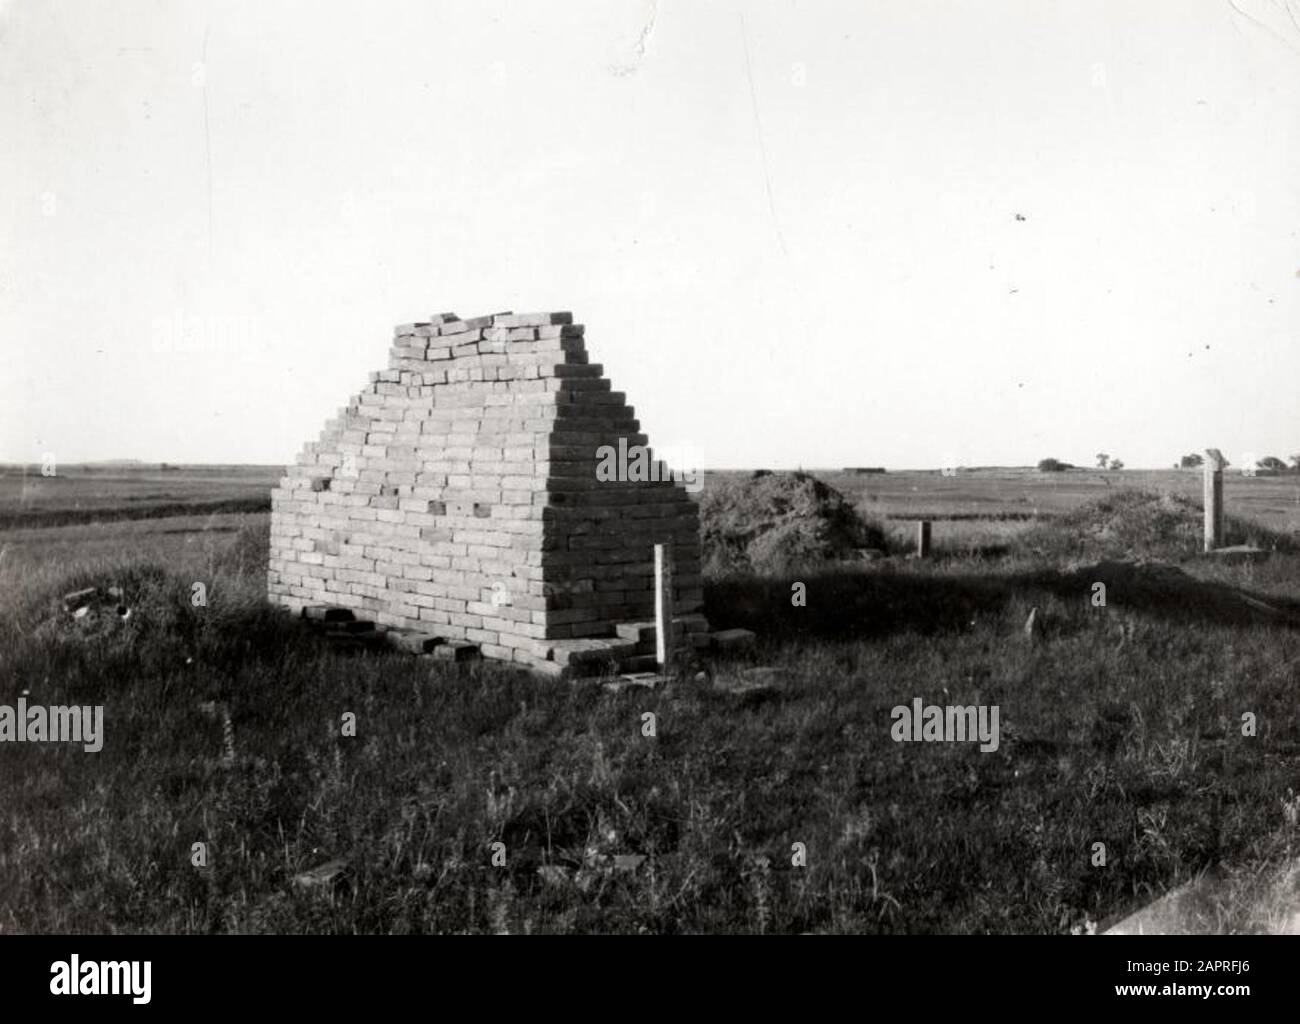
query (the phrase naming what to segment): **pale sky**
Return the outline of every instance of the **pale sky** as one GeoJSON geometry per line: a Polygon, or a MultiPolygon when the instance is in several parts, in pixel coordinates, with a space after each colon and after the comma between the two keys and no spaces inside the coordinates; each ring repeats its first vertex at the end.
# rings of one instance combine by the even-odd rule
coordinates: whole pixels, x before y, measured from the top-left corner
{"type": "Polygon", "coordinates": [[[285,463],[386,361],[393,325],[441,312],[572,310],[616,389],[626,391],[653,443],[696,451],[700,467],[1019,465],[1047,456],[1085,463],[1104,450],[1135,466],[1164,466],[1209,444],[1229,456],[1300,453],[1300,0],[1217,0],[1090,2],[575,2],[0,1],[0,461],[124,459],[285,463]]]}

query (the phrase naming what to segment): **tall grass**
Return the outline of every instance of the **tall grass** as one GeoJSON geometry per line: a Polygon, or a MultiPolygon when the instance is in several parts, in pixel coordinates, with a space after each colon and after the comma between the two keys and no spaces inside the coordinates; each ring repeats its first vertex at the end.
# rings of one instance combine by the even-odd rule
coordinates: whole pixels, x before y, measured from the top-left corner
{"type": "MultiPolygon", "coordinates": [[[[0,931],[323,932],[1061,932],[1120,913],[1216,862],[1247,875],[1300,843],[1300,826],[1284,802],[1300,762],[1300,727],[1293,712],[1300,637],[1284,624],[1196,613],[1187,618],[1118,595],[1106,610],[1091,607],[1083,578],[1058,586],[1033,575],[1052,562],[975,559],[713,580],[706,595],[712,621],[760,626],[758,649],[713,667],[720,683],[753,663],[779,666],[784,679],[774,692],[748,696],[693,681],[612,696],[594,683],[549,683],[489,664],[461,668],[400,655],[340,654],[262,602],[262,537],[250,534],[210,559],[179,568],[132,557],[14,579],[0,562],[0,703],[104,703],[107,739],[99,755],[66,745],[0,744],[0,931]],[[916,697],[938,704],[999,704],[1003,731],[998,752],[981,755],[970,744],[894,744],[889,710],[916,697]],[[122,587],[132,617],[78,624],[60,609],[59,595],[85,585],[122,587]],[[348,865],[336,886],[310,889],[292,884],[296,873],[336,857],[348,865]],[[1041,632],[1028,643],[1020,627],[1034,606],[1041,632]],[[196,571],[208,582],[206,606],[192,603],[196,571]],[[1258,716],[1259,736],[1240,735],[1244,711],[1258,716]],[[807,607],[790,603],[794,580],[807,584],[807,607]],[[193,843],[207,843],[208,866],[191,865],[193,843]],[[1107,866],[1091,866],[1095,842],[1107,844],[1107,866]],[[792,844],[806,845],[807,866],[792,865],[792,844]],[[643,713],[656,714],[657,736],[643,735],[643,713]],[[342,735],[343,714],[356,715],[356,736],[342,735]],[[493,843],[504,843],[506,865],[492,865],[493,843]]],[[[1277,580],[1296,577],[1297,557],[1280,554],[1277,580]]],[[[1243,912],[1234,927],[1266,927],[1243,912]]]]}

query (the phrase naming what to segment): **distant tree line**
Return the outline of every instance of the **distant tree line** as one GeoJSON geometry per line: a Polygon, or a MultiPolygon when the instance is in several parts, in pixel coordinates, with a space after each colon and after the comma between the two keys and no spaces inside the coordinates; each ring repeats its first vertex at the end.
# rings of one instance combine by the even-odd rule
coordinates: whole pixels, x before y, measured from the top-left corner
{"type": "MultiPolygon", "coordinates": [[[[1053,458],[1046,458],[1038,461],[1037,468],[1040,472],[1062,472],[1078,468],[1073,464],[1053,458]]],[[[1118,471],[1124,469],[1124,462],[1105,453],[1096,453],[1096,465],[1098,469],[1118,471]]]]}
{"type": "MultiPolygon", "coordinates": [[[[1300,453],[1289,456],[1290,466],[1286,461],[1274,456],[1267,456],[1254,461],[1254,471],[1268,475],[1288,473],[1300,473],[1300,453]]],[[[1190,453],[1181,457],[1175,468],[1190,469],[1201,467],[1204,462],[1203,456],[1196,453],[1190,453]]],[[[1225,461],[1225,466],[1229,464],[1225,461]]]]}
{"type": "MultiPolygon", "coordinates": [[[[1288,473],[1300,473],[1300,453],[1289,456],[1289,463],[1275,456],[1267,456],[1253,461],[1254,471],[1265,475],[1274,475],[1288,473]]],[[[1041,472],[1062,472],[1078,468],[1073,464],[1054,458],[1044,458],[1037,463],[1037,469],[1041,472]]],[[[1122,470],[1125,465],[1123,461],[1100,451],[1096,456],[1096,468],[1115,471],[1122,470]]],[[[1190,453],[1183,456],[1173,467],[1179,469],[1191,469],[1201,467],[1204,463],[1203,455],[1196,453],[1190,453]]],[[[1231,465],[1225,458],[1224,467],[1231,465]]]]}
{"type": "MultiPolygon", "coordinates": [[[[1253,472],[1265,475],[1275,475],[1289,473],[1300,473],[1300,453],[1290,455],[1289,462],[1274,456],[1267,456],[1253,461],[1253,472]]],[[[1037,468],[1040,472],[1062,472],[1078,468],[1072,464],[1055,458],[1046,458],[1038,461],[1037,468]]],[[[1125,465],[1123,461],[1104,452],[1100,452],[1095,455],[1097,469],[1115,471],[1122,470],[1125,465]]],[[[1180,469],[1192,469],[1200,467],[1204,464],[1203,455],[1196,453],[1190,453],[1181,457],[1174,467],[1180,469]]],[[[1225,458],[1224,463],[1225,467],[1230,464],[1225,458]]]]}

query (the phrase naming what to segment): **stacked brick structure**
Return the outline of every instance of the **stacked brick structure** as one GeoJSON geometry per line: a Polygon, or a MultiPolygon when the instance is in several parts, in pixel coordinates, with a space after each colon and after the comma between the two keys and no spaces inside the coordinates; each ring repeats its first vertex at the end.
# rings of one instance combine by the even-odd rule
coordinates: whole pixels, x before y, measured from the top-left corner
{"type": "Polygon", "coordinates": [[[704,635],[697,507],[682,485],[656,464],[655,480],[610,479],[597,471],[603,455],[649,444],[631,408],[587,356],[583,329],[565,312],[460,319],[450,313],[398,327],[388,366],[326,426],[318,442],[308,443],[273,493],[268,591],[272,601],[298,611],[315,605],[348,609],[390,630],[415,630],[442,640],[474,642],[485,655],[555,674],[586,660],[643,654],[654,607],[652,552],[656,542],[673,546],[675,629],[698,646],[704,635]]]}

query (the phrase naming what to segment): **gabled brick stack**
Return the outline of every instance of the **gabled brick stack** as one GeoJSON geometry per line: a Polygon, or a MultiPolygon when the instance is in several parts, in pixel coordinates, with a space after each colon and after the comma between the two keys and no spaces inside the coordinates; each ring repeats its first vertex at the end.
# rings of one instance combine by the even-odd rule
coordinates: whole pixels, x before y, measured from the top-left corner
{"type": "Polygon", "coordinates": [[[398,327],[388,366],[304,450],[273,493],[268,588],[271,600],[295,610],[316,606],[347,608],[393,630],[412,630],[478,644],[483,654],[555,674],[588,660],[617,660],[645,653],[645,621],[654,619],[652,545],[673,545],[675,627],[684,638],[698,645],[704,636],[697,507],[681,484],[658,472],[659,483],[597,479],[602,446],[643,446],[648,443],[622,393],[612,391],[600,365],[588,363],[583,330],[566,312],[458,319],[453,313],[398,327]]]}

